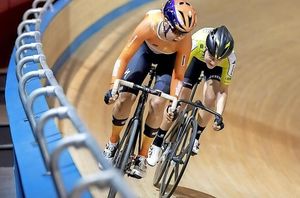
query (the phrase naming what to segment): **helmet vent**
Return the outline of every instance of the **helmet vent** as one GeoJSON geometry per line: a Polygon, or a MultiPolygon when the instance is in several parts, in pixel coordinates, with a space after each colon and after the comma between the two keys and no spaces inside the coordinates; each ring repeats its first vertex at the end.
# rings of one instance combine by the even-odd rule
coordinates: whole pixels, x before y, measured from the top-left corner
{"type": "Polygon", "coordinates": [[[221,55],[222,58],[225,54],[226,54],[229,49],[230,45],[230,44],[229,42],[221,55]]]}
{"type": "Polygon", "coordinates": [[[186,25],[186,21],[184,17],[184,15],[182,11],[179,11],[179,13],[180,13],[184,23],[184,25],[186,25]]]}
{"type": "Polygon", "coordinates": [[[191,26],[192,22],[192,17],[190,16],[188,17],[189,21],[189,28],[191,26]]]}

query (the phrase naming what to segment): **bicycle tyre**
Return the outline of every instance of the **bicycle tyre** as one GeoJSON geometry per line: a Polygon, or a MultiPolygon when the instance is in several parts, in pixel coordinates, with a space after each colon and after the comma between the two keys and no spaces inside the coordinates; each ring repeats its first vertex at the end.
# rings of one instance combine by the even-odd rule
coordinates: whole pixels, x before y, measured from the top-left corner
{"type": "Polygon", "coordinates": [[[176,142],[172,148],[172,151],[169,159],[165,167],[165,170],[162,177],[162,181],[160,187],[160,197],[165,198],[169,198],[173,194],[179,183],[184,173],[190,158],[193,145],[196,135],[197,131],[197,127],[196,122],[194,118],[190,118],[185,124],[182,130],[183,133],[179,134],[179,138],[176,142]],[[174,179],[174,183],[170,182],[174,179]],[[180,170],[180,166],[182,166],[181,168],[180,170]]]}
{"type": "MultiPolygon", "coordinates": [[[[157,166],[155,171],[153,181],[153,185],[158,188],[159,188],[159,185],[164,172],[166,168],[167,163],[168,153],[163,152],[161,159],[159,161],[156,166],[157,166]]],[[[170,147],[170,145],[166,146],[169,147],[170,147]]]]}
{"type": "MultiPolygon", "coordinates": [[[[117,148],[116,154],[113,160],[114,164],[114,166],[120,170],[123,175],[124,175],[127,169],[126,166],[128,163],[130,156],[133,152],[135,148],[133,148],[133,145],[135,145],[136,140],[138,132],[139,122],[138,120],[133,120],[133,121],[129,123],[120,142],[118,149],[117,148]]],[[[108,198],[115,198],[117,192],[114,188],[110,187],[108,195],[108,198]]],[[[130,162],[129,165],[130,167],[130,162]]]]}
{"type": "Polygon", "coordinates": [[[159,185],[164,172],[165,172],[166,166],[170,157],[170,154],[172,143],[176,139],[176,135],[179,134],[179,130],[182,128],[184,121],[184,119],[182,122],[182,119],[177,119],[175,123],[172,125],[163,141],[162,151],[162,155],[159,160],[156,166],[156,167],[153,179],[153,185],[158,188],[159,188],[159,185]]]}

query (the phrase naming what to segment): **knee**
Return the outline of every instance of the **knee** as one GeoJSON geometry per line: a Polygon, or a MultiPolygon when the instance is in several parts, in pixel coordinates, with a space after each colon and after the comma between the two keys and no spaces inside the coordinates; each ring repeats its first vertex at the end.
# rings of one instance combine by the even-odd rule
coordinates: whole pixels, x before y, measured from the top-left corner
{"type": "Polygon", "coordinates": [[[149,103],[150,103],[149,111],[150,111],[156,114],[157,113],[162,113],[164,109],[165,105],[165,100],[160,98],[154,98],[152,99],[151,99],[149,103]]]}
{"type": "Polygon", "coordinates": [[[211,92],[206,92],[205,95],[204,100],[204,104],[209,107],[213,107],[215,103],[217,97],[215,93],[211,92]]]}
{"type": "Polygon", "coordinates": [[[125,93],[121,93],[113,108],[113,115],[118,117],[127,115],[129,113],[134,102],[136,97],[134,94],[129,93],[123,94],[125,93]]]}
{"type": "Polygon", "coordinates": [[[121,93],[117,101],[117,103],[119,106],[128,105],[132,105],[135,101],[136,97],[137,96],[131,93],[127,93],[127,92],[125,93],[121,93]]]}

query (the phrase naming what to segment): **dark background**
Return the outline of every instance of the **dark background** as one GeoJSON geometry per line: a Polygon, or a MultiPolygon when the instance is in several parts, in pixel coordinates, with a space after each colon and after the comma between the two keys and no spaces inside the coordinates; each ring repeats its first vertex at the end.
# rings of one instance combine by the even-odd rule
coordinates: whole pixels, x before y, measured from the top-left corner
{"type": "Polygon", "coordinates": [[[0,69],[4,69],[8,67],[9,60],[13,49],[15,40],[17,36],[17,28],[19,24],[22,20],[23,13],[32,6],[32,0],[1,0],[0,3],[0,69]]]}

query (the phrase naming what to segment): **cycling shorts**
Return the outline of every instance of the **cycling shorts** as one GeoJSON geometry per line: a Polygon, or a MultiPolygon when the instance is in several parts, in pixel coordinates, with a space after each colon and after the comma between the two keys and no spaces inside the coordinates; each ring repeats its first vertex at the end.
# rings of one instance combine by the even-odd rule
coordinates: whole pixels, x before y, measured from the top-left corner
{"type": "Polygon", "coordinates": [[[221,81],[222,70],[223,68],[219,66],[214,67],[213,69],[209,69],[206,64],[206,63],[201,61],[194,57],[193,57],[189,64],[189,65],[185,73],[183,84],[184,87],[192,88],[197,81],[200,76],[202,70],[203,71],[204,71],[205,80],[213,79],[219,81],[221,81]]]}
{"type": "MultiPolygon", "coordinates": [[[[122,79],[141,85],[146,77],[150,69],[152,64],[156,64],[156,72],[154,88],[160,90],[165,93],[169,94],[170,90],[171,78],[175,62],[176,57],[176,53],[170,54],[156,54],[148,47],[146,43],[143,43],[129,62],[125,71],[122,79]]],[[[120,92],[129,92],[137,95],[139,91],[126,87],[122,87],[120,92]]]]}

